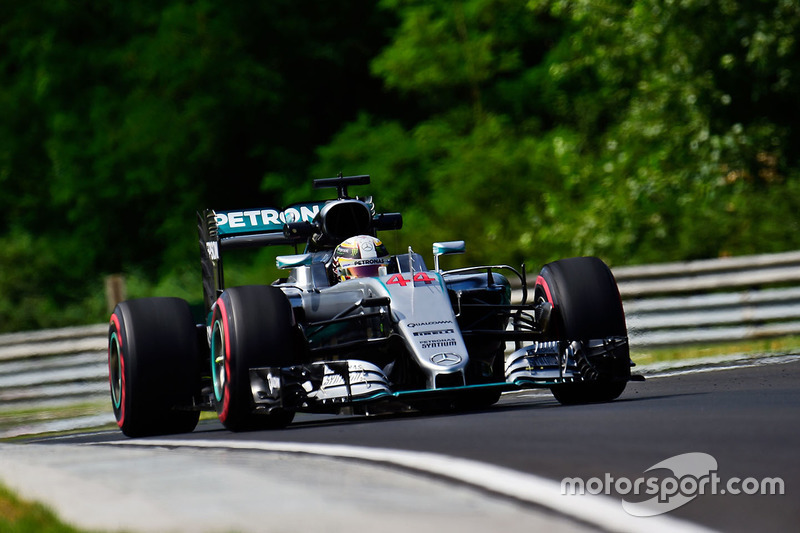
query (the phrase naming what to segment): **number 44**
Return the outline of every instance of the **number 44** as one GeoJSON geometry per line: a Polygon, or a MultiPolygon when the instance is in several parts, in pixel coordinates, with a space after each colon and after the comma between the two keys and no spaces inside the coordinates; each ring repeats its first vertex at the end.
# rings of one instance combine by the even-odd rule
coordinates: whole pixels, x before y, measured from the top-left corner
{"type": "Polygon", "coordinates": [[[387,285],[398,284],[404,287],[409,283],[414,282],[423,282],[426,284],[430,284],[434,282],[434,278],[431,278],[427,273],[423,272],[414,273],[413,280],[404,278],[401,274],[395,274],[386,281],[387,285]]]}

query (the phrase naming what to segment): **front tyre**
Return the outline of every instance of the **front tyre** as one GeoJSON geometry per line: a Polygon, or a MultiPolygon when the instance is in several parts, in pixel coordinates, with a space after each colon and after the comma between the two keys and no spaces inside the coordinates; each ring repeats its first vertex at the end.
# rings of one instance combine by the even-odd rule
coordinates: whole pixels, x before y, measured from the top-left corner
{"type": "MultiPolygon", "coordinates": [[[[534,297],[536,302],[550,302],[554,307],[548,330],[550,340],[567,342],[612,337],[627,337],[627,331],[623,307],[616,282],[608,266],[596,257],[579,257],[555,261],[544,266],[536,282],[534,297]]],[[[629,349],[627,344],[614,350],[613,357],[608,357],[601,363],[590,361],[585,353],[578,353],[576,362],[583,381],[550,387],[554,396],[561,404],[572,404],[610,401],[620,396],[630,378],[630,366],[629,349]]]]}
{"type": "Polygon", "coordinates": [[[215,304],[211,324],[211,365],[214,400],[219,420],[231,431],[243,431],[285,427],[293,420],[294,412],[275,408],[269,413],[255,414],[249,370],[258,367],[280,367],[291,366],[298,350],[294,328],[293,311],[287,297],[276,287],[259,285],[230,288],[223,292],[215,304]]]}
{"type": "Polygon", "coordinates": [[[146,298],[121,302],[116,307],[110,318],[108,358],[112,407],[119,427],[126,436],[135,437],[191,432],[198,424],[199,410],[193,410],[193,401],[200,391],[200,378],[197,370],[198,344],[196,328],[188,304],[183,300],[176,298],[146,298]]]}

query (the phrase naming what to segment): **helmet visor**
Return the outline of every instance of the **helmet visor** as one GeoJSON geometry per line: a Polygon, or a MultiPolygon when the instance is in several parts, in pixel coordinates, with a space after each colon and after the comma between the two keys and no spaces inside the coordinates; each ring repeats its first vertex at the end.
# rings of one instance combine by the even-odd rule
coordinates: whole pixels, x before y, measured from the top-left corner
{"type": "Polygon", "coordinates": [[[379,270],[381,266],[386,266],[383,264],[369,264],[371,265],[350,266],[346,268],[346,272],[349,277],[354,278],[375,277],[379,275],[379,270]]]}

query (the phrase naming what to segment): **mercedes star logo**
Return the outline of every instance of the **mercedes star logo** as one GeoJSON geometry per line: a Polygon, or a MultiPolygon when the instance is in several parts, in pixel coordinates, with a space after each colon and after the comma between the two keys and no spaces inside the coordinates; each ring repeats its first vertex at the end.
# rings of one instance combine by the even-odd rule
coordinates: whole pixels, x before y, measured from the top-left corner
{"type": "Polygon", "coordinates": [[[431,362],[438,365],[445,366],[452,366],[457,364],[461,362],[462,358],[458,355],[453,353],[437,353],[430,358],[431,362]]]}

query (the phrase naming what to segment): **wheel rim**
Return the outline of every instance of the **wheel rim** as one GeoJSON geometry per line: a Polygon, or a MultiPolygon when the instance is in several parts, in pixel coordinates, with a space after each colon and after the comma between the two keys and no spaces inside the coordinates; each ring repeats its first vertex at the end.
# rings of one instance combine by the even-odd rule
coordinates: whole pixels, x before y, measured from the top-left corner
{"type": "Polygon", "coordinates": [[[212,332],[211,351],[211,370],[212,374],[215,398],[217,402],[222,402],[224,397],[224,390],[227,378],[225,367],[225,361],[227,357],[223,326],[220,320],[215,320],[212,332]]]}
{"type": "Polygon", "coordinates": [[[109,365],[111,393],[113,405],[115,409],[120,409],[122,401],[123,373],[122,368],[122,362],[117,334],[115,331],[111,335],[109,346],[109,365]]]}

